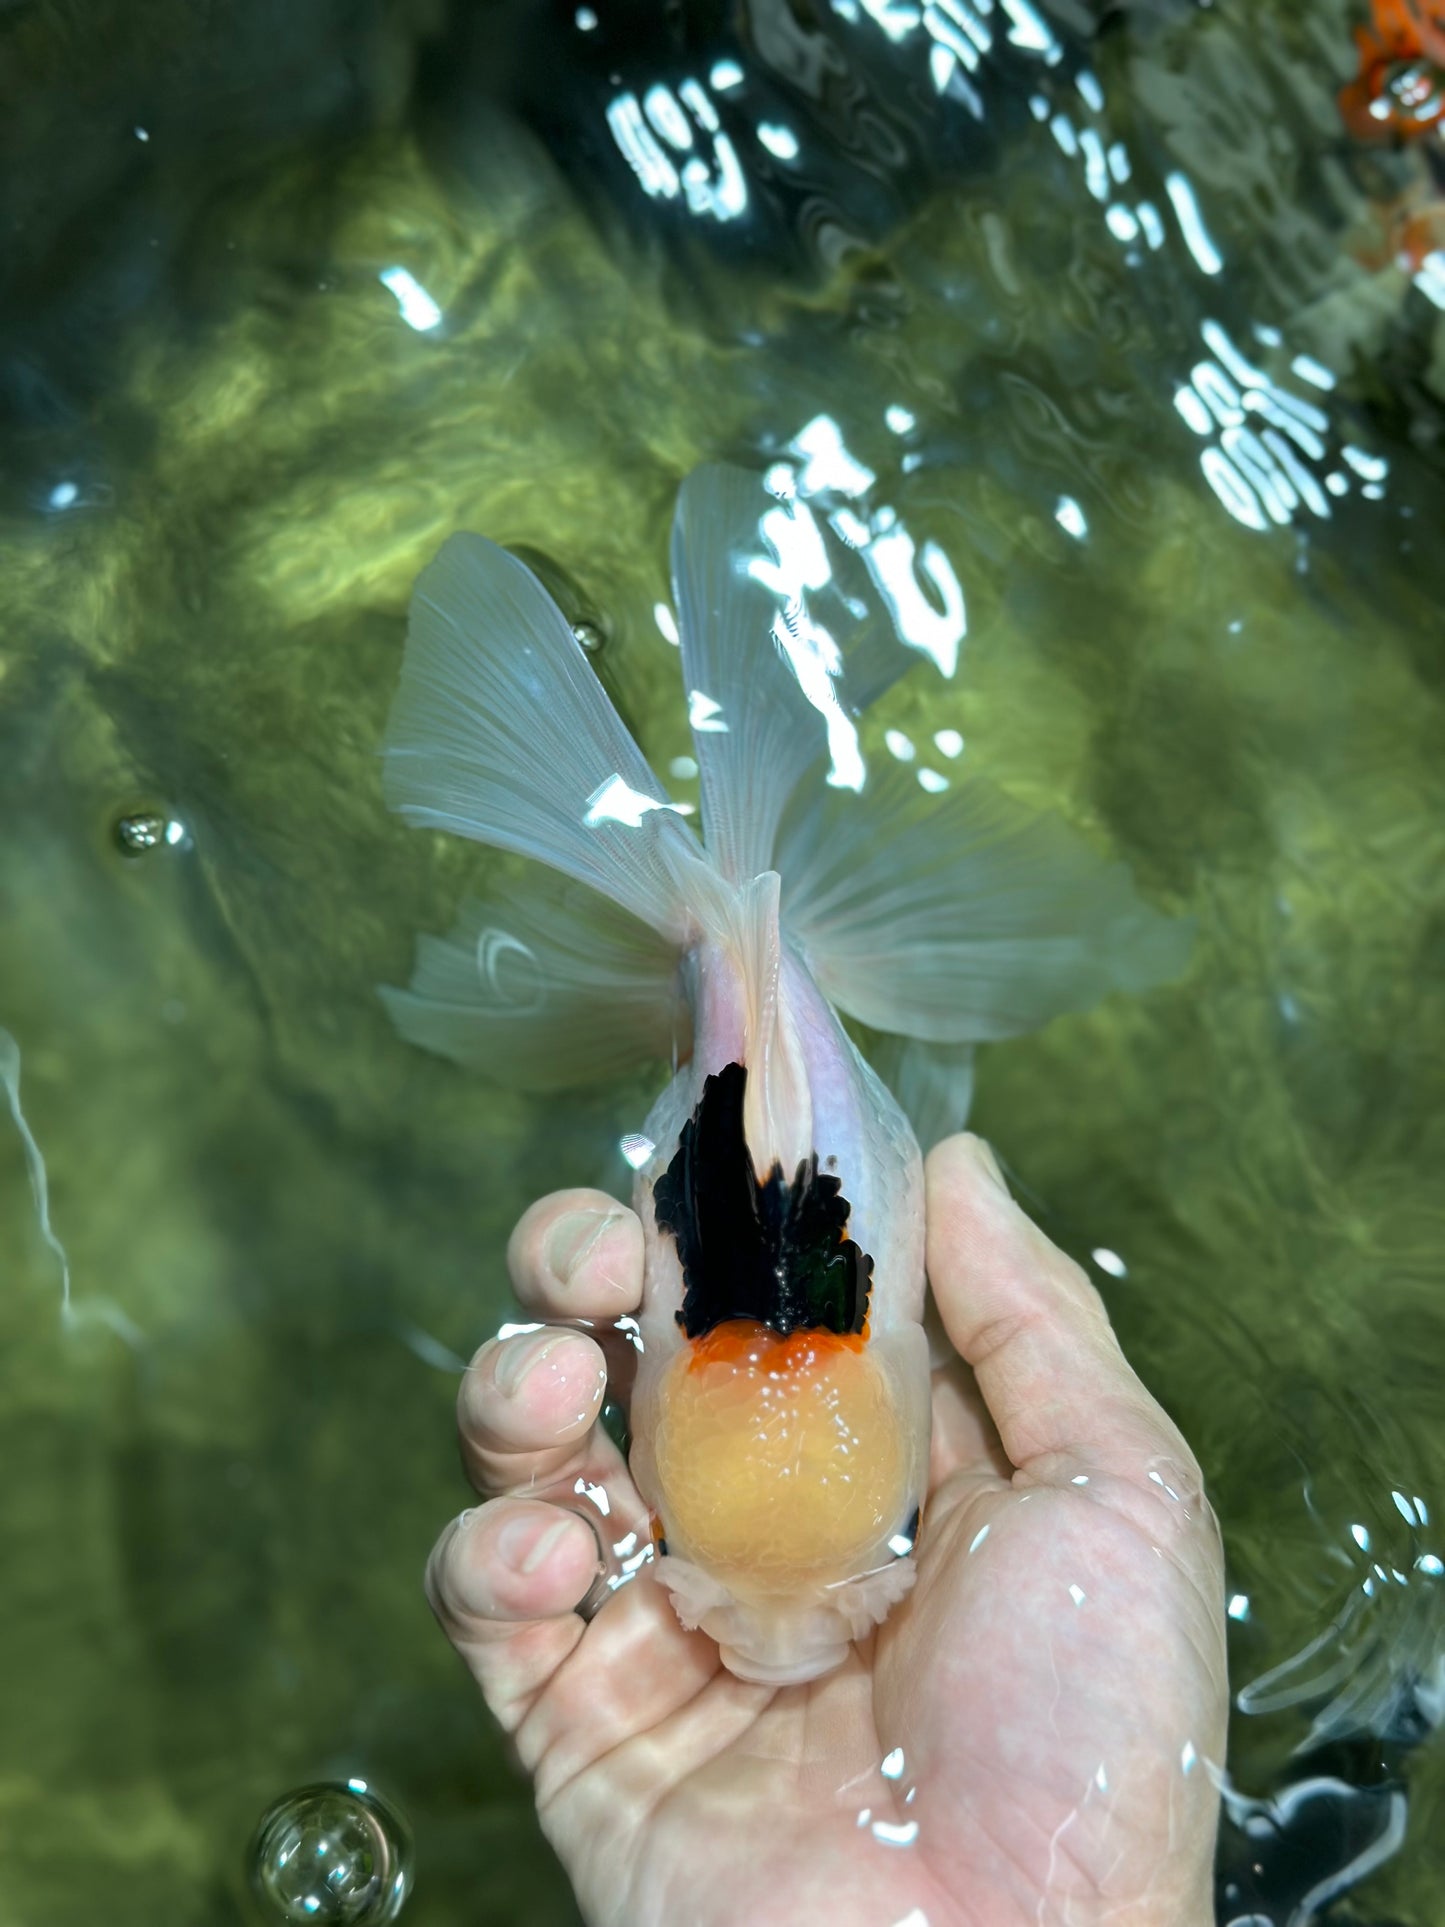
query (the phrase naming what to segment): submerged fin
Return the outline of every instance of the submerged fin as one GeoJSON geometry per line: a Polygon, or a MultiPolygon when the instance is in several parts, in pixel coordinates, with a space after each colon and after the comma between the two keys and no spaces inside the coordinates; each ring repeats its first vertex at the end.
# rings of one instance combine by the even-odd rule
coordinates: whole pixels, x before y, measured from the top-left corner
{"type": "Polygon", "coordinates": [[[1371,1594],[1354,1586],[1334,1620],[1298,1652],[1238,1690],[1235,1704],[1247,1715],[1271,1714],[1310,1703],[1317,1708],[1296,1753],[1366,1735],[1397,1745],[1420,1744],[1445,1721],[1445,1592],[1428,1554],[1415,1559],[1415,1574],[1394,1573],[1395,1583],[1381,1582],[1371,1594]]]}
{"type": "Polygon", "coordinates": [[[682,1131],[677,1152],[654,1188],[657,1225],[675,1237],[686,1289],[677,1322],[694,1339],[733,1319],[754,1320],[785,1336],[797,1330],[824,1330],[838,1335],[861,1332],[867,1311],[873,1261],[846,1236],[850,1209],[839,1178],[820,1172],[816,1152],[801,1161],[790,1183],[778,1165],[760,1176],[749,1152],[743,1125],[749,1072],[736,1062],[706,1079],[697,1109],[682,1131]]]}
{"type": "Polygon", "coordinates": [[[538,859],[613,899],[660,932],[680,937],[688,921],[675,878],[696,844],[610,702],[561,612],[528,569],[509,553],[474,533],[453,535],[419,579],[413,598],[406,654],[387,733],[385,787],[387,801],[411,821],[538,859]]]}
{"type": "Polygon", "coordinates": [[[1115,988],[1140,990],[1182,971],[1192,940],[1192,926],[1154,912],[1137,895],[1124,865],[1103,859],[1061,820],[1035,815],[982,780],[964,778],[941,800],[919,789],[906,769],[895,767],[873,775],[862,797],[811,789],[790,808],[778,839],[785,926],[801,945],[818,986],[837,1007],[875,1029],[944,1044],[996,1039],[1032,1029],[1061,1012],[1087,1008],[1115,988]]]}
{"type": "Polygon", "coordinates": [[[647,1061],[684,1059],[690,1050],[690,1013],[682,992],[677,948],[628,913],[572,883],[542,873],[486,903],[467,903],[448,938],[420,937],[412,982],[406,991],[384,988],[380,993],[398,1031],[406,1040],[521,1089],[550,1092],[602,1081],[647,1061]]]}
{"type": "Polygon", "coordinates": [[[970,1044],[938,1044],[893,1034],[870,1033],[859,1040],[863,1053],[893,1094],[912,1127],[921,1152],[925,1154],[936,1144],[965,1128],[972,1102],[974,1082],[974,1046],[970,1044]]]}

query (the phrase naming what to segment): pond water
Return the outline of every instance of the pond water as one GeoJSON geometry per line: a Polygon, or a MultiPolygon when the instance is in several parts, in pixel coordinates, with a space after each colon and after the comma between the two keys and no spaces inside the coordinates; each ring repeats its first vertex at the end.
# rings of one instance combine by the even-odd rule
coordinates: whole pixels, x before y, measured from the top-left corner
{"type": "Polygon", "coordinates": [[[7,295],[0,323],[0,1022],[18,1046],[18,1111],[0,1110],[0,1818],[5,1926],[242,1919],[247,1838],[287,1789],[364,1776],[415,1832],[415,1927],[575,1919],[515,1774],[423,1607],[418,1577],[435,1529],[464,1502],[450,1418],[457,1365],[507,1313],[501,1248],[519,1209],[556,1183],[628,1183],[617,1140],[644,1116],[648,1085],[525,1099],[404,1047],[375,996],[501,860],[406,829],[381,804],[378,752],[414,577],[451,530],[473,527],[525,552],[597,644],[596,667],[659,769],[689,748],[667,616],[666,536],[678,482],[701,459],[790,464],[804,490],[855,517],[919,664],[868,718],[864,752],[946,778],[960,758],[1123,854],[1151,902],[1198,921],[1187,977],[980,1054],[975,1118],[1049,1232],[1093,1267],[1132,1358],[1199,1451],[1226,1531],[1237,1690],[1221,1883],[1221,1918],[1351,1891],[1333,1918],[1427,1927],[1445,1874],[1445,1400],[1445,636],[1445,257],[1408,246],[1442,193],[1439,128],[1405,148],[1348,134],[1336,96],[1358,69],[1348,6],[1056,0],[449,7],[444,0],[189,7],[162,0],[0,8],[7,295]],[[21,1117],[48,1174],[48,1220],[37,1213],[21,1117]]]}

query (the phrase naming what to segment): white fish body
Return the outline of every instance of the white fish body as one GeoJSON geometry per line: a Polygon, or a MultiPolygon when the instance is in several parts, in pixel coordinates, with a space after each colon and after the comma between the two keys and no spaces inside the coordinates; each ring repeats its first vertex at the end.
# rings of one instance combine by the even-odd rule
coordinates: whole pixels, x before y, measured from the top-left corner
{"type": "MultiPolygon", "coordinates": [[[[857,1051],[800,959],[774,944],[778,993],[770,1008],[734,945],[707,941],[696,956],[694,1054],[655,1105],[645,1131],[657,1147],[638,1177],[634,1199],[647,1237],[641,1356],[633,1397],[631,1469],[666,1551],[657,1568],[683,1620],[716,1637],[728,1667],[744,1678],[786,1684],[828,1672],[908,1589],[929,1459],[930,1379],[924,1308],[922,1168],[917,1138],[893,1097],[857,1051]],[[655,1188],[677,1164],[681,1138],[734,1067],[745,1067],[748,1096],[769,1080],[775,1087],[745,1130],[745,1158],[716,1157],[712,1170],[736,1179],[727,1198],[756,1196],[758,1172],[816,1170],[847,1204],[847,1245],[868,1259],[865,1330],[840,1333],[779,1317],[780,1304],[728,1306],[729,1277],[714,1264],[695,1284],[706,1328],[689,1335],[682,1242],[659,1209],[655,1188]]],[[[776,888],[763,888],[746,908],[776,930],[776,888]]]]}
{"type": "Polygon", "coordinates": [[[497,908],[469,907],[450,941],[422,938],[411,990],[385,994],[403,1035],[465,1063],[544,1088],[566,1088],[650,1056],[681,1063],[645,1128],[654,1148],[635,1185],[647,1248],[631,1470],[656,1522],[659,1573],[685,1623],[704,1627],[740,1677],[786,1683],[825,1674],[907,1592],[928,1464],[929,1407],[920,1144],[963,1124],[974,1041],[1009,1034],[1177,968],[1188,938],[1137,900],[1125,875],[1068,832],[971,779],[930,800],[897,767],[866,780],[861,795],[826,787],[818,761],[851,693],[859,707],[903,666],[880,672],[874,643],[852,653],[855,681],[779,566],[780,509],[757,476],[710,466],[683,484],[672,541],[682,660],[701,775],[704,843],[675,813],[554,603],[518,559],[475,536],[454,536],[420,580],[387,747],[387,797],[412,820],[540,859],[572,884],[544,877],[497,908]],[[840,1009],[882,1036],[866,1062],[839,1018],[840,1009]]]}

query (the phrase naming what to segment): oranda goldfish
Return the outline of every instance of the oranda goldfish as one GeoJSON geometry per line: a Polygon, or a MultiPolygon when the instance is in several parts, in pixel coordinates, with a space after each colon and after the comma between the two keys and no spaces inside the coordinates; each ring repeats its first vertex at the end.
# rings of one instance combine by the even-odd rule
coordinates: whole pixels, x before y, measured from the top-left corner
{"type": "Polygon", "coordinates": [[[1359,57],[1359,75],[1340,92],[1338,105],[1347,129],[1358,139],[1378,139],[1390,136],[1413,141],[1445,120],[1445,0],[1373,0],[1370,26],[1356,27],[1355,36],[1359,57]]]}
{"type": "Polygon", "coordinates": [[[700,840],[628,734],[561,611],[521,561],[475,534],[454,535],[419,580],[387,744],[386,795],[408,819],[536,859],[553,870],[498,908],[471,907],[450,940],[422,939],[411,990],[386,994],[403,1035],[472,1066],[558,1090],[651,1056],[675,1067],[648,1118],[634,1196],[647,1243],[630,1469],[654,1519],[657,1573],[685,1624],[705,1628],[739,1677],[786,1683],[823,1675],[908,1592],[930,1454],[921,1150],[905,1104],[928,1139],[963,1123],[972,1046],[1172,972],[1188,938],[1136,898],[1126,876],[1060,823],[1032,816],[982,781],[956,772],[943,795],[927,795],[907,766],[838,768],[857,710],[897,675],[908,653],[869,630],[862,600],[831,585],[820,532],[805,502],[778,500],[757,476],[711,465],[685,481],[675,516],[672,559],[682,670],[701,778],[700,840]],[[783,553],[802,541],[811,555],[805,596],[783,553]],[[889,1083],[860,1051],[839,1013],[863,1026],[889,1083]],[[860,630],[837,645],[818,613],[860,630]]]}

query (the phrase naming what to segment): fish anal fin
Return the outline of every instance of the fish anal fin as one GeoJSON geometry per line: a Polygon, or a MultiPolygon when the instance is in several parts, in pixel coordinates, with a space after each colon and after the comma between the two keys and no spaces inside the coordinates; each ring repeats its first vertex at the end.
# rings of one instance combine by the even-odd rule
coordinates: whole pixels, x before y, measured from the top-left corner
{"type": "Polygon", "coordinates": [[[878,1033],[852,1022],[848,1027],[864,1056],[892,1092],[912,1128],[924,1155],[941,1140],[965,1128],[972,1103],[976,1049],[971,1043],[941,1044],[895,1034],[878,1033]]]}

